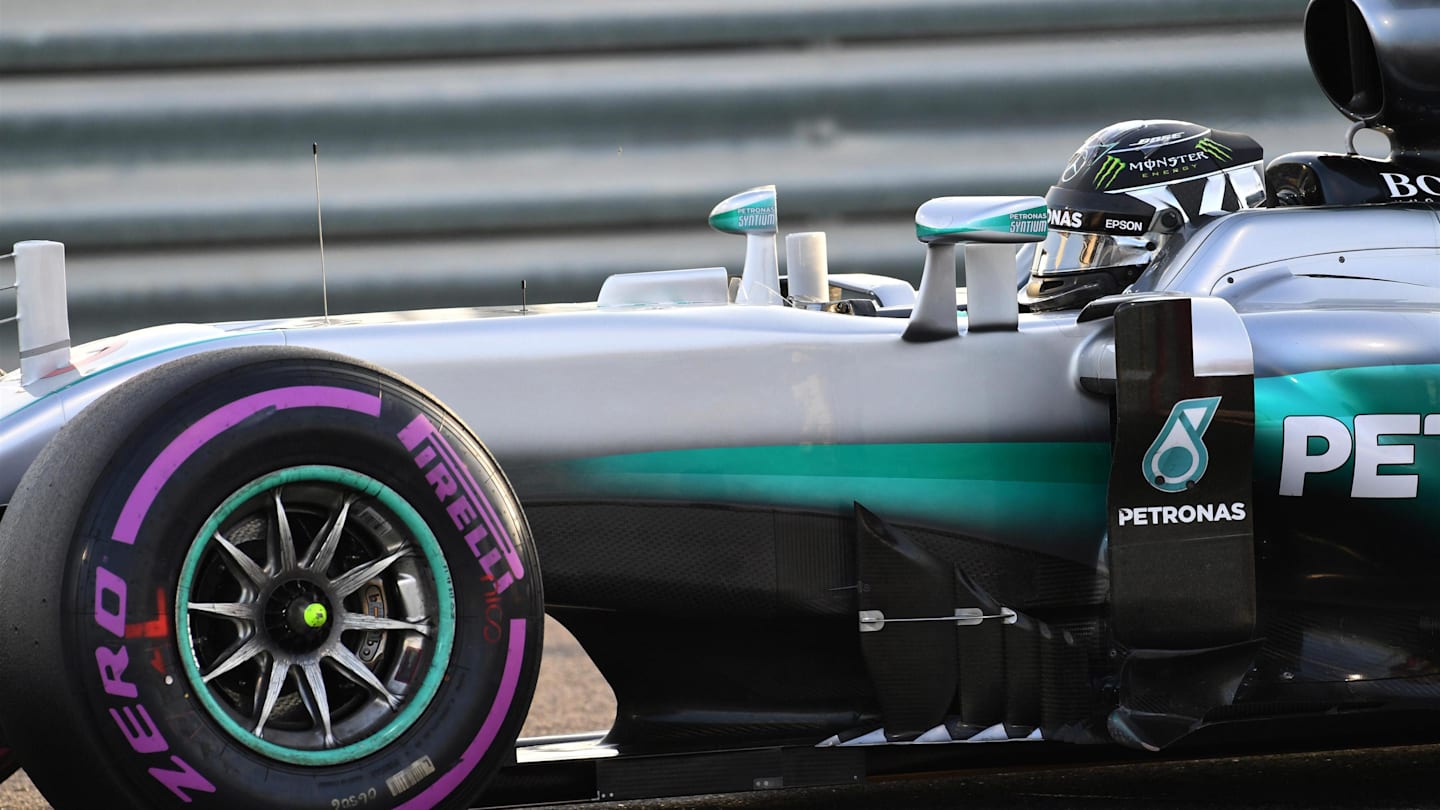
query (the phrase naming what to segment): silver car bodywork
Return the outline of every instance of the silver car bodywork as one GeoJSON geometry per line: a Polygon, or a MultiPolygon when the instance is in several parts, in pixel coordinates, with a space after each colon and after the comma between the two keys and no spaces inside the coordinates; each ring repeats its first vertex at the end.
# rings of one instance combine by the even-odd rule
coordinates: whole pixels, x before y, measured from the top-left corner
{"type": "MultiPolygon", "coordinates": [[[[273,344],[321,348],[364,359],[405,375],[454,408],[496,453],[525,500],[577,496],[587,489],[620,487],[552,474],[570,461],[714,448],[973,444],[997,441],[1103,446],[1109,441],[1109,397],[1085,383],[1114,377],[1112,328],[1107,319],[1083,320],[1078,313],[1021,316],[1016,330],[970,334],[960,314],[961,339],[918,344],[900,339],[907,321],[782,306],[620,304],[371,314],[268,322],[165,326],[76,348],[73,369],[23,387],[17,370],[0,385],[0,500],[8,499],[29,461],[68,418],[122,381],[180,356],[238,345],[273,344]]],[[[1432,208],[1351,210],[1259,210],[1235,213],[1208,226],[1138,284],[1147,291],[1217,299],[1239,314],[1240,333],[1195,323],[1196,356],[1243,354],[1262,378],[1357,366],[1435,363],[1440,357],[1440,214],[1432,208]]],[[[1026,514],[988,515],[951,487],[951,500],[878,496],[890,489],[857,479],[850,495],[813,498],[789,505],[839,510],[860,499],[890,517],[988,537],[1004,531],[1040,551],[1078,562],[1093,562],[1098,552],[1098,505],[1086,519],[1057,530],[1047,522],[1022,532],[1026,514]]],[[[633,497],[682,495],[655,475],[625,478],[633,497]]],[[[763,498],[764,486],[729,482],[727,501],[763,498]]],[[[644,300],[648,280],[640,275],[633,297],[644,300]]],[[[920,471],[908,474],[947,480],[946,471],[920,471]]]]}

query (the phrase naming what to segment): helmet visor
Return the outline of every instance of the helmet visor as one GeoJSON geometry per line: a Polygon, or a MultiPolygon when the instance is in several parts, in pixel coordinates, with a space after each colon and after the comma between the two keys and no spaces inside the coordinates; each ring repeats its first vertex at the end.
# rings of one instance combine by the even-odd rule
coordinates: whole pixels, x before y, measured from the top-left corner
{"type": "Polygon", "coordinates": [[[1142,265],[1147,264],[1158,247],[1155,237],[1122,236],[1051,228],[1044,242],[1036,252],[1032,267],[1032,274],[1038,276],[1050,276],[1115,267],[1142,265]]]}

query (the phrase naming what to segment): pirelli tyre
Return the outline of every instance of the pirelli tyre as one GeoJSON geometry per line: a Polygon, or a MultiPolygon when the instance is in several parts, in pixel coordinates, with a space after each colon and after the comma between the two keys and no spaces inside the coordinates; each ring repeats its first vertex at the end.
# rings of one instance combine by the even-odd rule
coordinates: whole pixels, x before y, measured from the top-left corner
{"type": "Polygon", "coordinates": [[[25,476],[0,528],[0,715],[36,786],[58,808],[460,808],[510,753],[530,701],[540,656],[543,601],[533,543],[515,496],[487,451],[446,408],[391,373],[334,355],[282,348],[243,348],[196,355],[142,374],[85,409],[55,437],[25,476]]]}

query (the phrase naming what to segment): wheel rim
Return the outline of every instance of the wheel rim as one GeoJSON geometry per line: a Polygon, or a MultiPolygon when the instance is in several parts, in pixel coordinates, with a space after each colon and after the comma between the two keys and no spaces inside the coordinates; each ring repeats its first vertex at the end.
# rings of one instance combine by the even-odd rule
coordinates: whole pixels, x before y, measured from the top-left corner
{"type": "Polygon", "coordinates": [[[193,691],[222,728],[246,746],[274,759],[305,765],[333,765],[355,760],[383,749],[416,723],[443,680],[454,641],[455,611],[450,574],[437,540],[417,512],[393,490],[364,474],[329,466],[302,466],[266,474],[236,491],[209,516],[186,555],[176,592],[176,626],[182,664],[193,691]]]}

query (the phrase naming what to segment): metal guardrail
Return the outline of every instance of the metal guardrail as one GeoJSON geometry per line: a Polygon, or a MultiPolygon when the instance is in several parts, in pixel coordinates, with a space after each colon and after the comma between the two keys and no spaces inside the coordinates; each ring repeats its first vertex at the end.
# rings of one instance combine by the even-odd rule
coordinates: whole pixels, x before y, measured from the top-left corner
{"type": "Polygon", "coordinates": [[[254,0],[239,18],[210,3],[7,2],[0,44],[0,248],[26,238],[67,243],[72,322],[78,339],[156,321],[254,317],[317,312],[319,299],[309,143],[320,141],[332,311],[509,302],[527,278],[531,300],[592,297],[607,273],[707,265],[739,266],[742,250],[703,226],[716,200],[749,185],[778,184],[781,230],[827,230],[834,270],[894,273],[918,282],[921,255],[910,221],[916,206],[930,196],[971,193],[1042,194],[1075,146],[1100,126],[1132,117],[1177,117],[1255,133],[1271,156],[1297,148],[1335,148],[1345,127],[1312,83],[1299,34],[1304,0],[1032,0],[1020,4],[995,0],[797,0],[780,9],[760,0],[498,2],[356,0],[341,7],[254,0]]]}
{"type": "Polygon", "coordinates": [[[674,147],[721,139],[735,142],[899,133],[972,133],[1040,125],[1086,127],[1154,110],[1149,115],[1226,116],[1243,104],[1272,116],[1321,106],[1298,38],[1272,27],[1226,34],[1184,31],[1098,36],[1094,33],[1018,41],[957,40],[896,45],[856,45],[821,51],[668,53],[541,60],[360,64],[341,67],[15,77],[4,82],[6,114],[0,118],[0,149],[29,165],[192,160],[227,161],[272,159],[317,140],[337,155],[492,152],[544,148],[595,149],[674,147]]]}
{"type": "Polygon", "coordinates": [[[896,41],[1154,29],[1172,27],[1233,29],[1255,24],[1294,23],[1304,3],[1291,0],[1107,0],[1103,2],[1063,0],[792,0],[782,6],[766,0],[655,3],[632,0],[527,3],[444,0],[402,4],[372,0],[319,5],[267,0],[246,3],[242,16],[221,15],[203,5],[143,1],[126,3],[67,3],[68,11],[48,3],[14,2],[7,4],[7,29],[0,32],[0,73],[124,70],[428,59],[470,59],[527,55],[559,56],[580,53],[630,53],[655,50],[746,49],[842,42],[896,41]]]}

